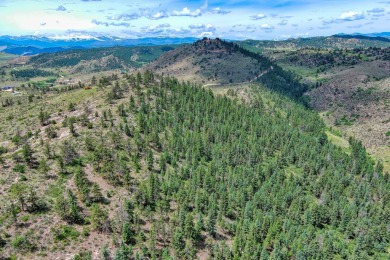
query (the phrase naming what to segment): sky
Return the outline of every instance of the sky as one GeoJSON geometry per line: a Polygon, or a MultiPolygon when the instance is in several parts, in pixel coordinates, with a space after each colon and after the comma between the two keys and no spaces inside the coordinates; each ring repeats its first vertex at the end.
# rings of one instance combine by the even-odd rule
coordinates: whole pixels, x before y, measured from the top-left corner
{"type": "Polygon", "coordinates": [[[245,1],[237,0],[207,0],[203,1],[191,0],[168,0],[164,1],[144,0],[70,0],[66,1],[52,0],[0,0],[0,35],[41,35],[57,38],[65,38],[71,36],[87,37],[114,36],[126,38],[165,37],[218,37],[226,39],[284,39],[294,37],[326,36],[341,33],[368,33],[389,31],[390,25],[390,1],[360,0],[324,0],[320,1],[312,0],[249,0],[245,1]]]}

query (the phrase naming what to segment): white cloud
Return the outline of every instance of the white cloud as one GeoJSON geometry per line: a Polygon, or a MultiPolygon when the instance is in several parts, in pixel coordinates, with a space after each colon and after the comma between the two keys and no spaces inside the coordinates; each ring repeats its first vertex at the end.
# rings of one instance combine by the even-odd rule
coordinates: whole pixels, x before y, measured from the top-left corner
{"type": "Polygon", "coordinates": [[[215,32],[216,30],[216,28],[210,24],[204,25],[206,24],[196,24],[192,25],[189,25],[189,28],[195,30],[202,30],[204,32],[215,32]]]}
{"type": "Polygon", "coordinates": [[[358,20],[366,18],[365,17],[363,12],[360,13],[356,12],[351,11],[343,13],[342,13],[339,18],[340,20],[345,21],[353,21],[358,20]]]}
{"type": "Polygon", "coordinates": [[[263,19],[267,17],[265,14],[260,13],[256,15],[252,15],[251,18],[253,20],[259,20],[263,19]]]}
{"type": "Polygon", "coordinates": [[[63,31],[71,29],[78,28],[82,30],[92,29],[97,26],[93,23],[92,23],[90,19],[85,17],[71,16],[70,17],[68,13],[64,12],[47,13],[48,12],[44,11],[40,12],[33,12],[29,13],[27,12],[17,16],[12,14],[1,17],[6,21],[8,25],[13,27],[20,31],[25,31],[30,32],[39,31],[43,29],[46,31],[63,31]],[[44,27],[40,23],[47,23],[44,27]]]}
{"type": "Polygon", "coordinates": [[[149,15],[145,16],[149,19],[156,20],[166,18],[169,16],[166,12],[162,11],[160,11],[156,13],[151,15],[149,15]]]}
{"type": "Polygon", "coordinates": [[[174,16],[182,16],[197,17],[202,15],[202,10],[200,9],[194,10],[196,11],[191,11],[189,8],[185,7],[180,11],[172,11],[171,15],[174,16]]]}
{"type": "Polygon", "coordinates": [[[202,37],[212,37],[213,35],[213,33],[211,32],[203,32],[197,36],[201,38],[202,37]]]}
{"type": "Polygon", "coordinates": [[[261,29],[266,30],[271,30],[275,28],[271,25],[269,24],[268,24],[261,24],[260,27],[261,29]]]}
{"type": "Polygon", "coordinates": [[[214,14],[220,14],[224,15],[230,13],[230,11],[224,10],[219,7],[211,9],[208,11],[214,14]]]}
{"type": "Polygon", "coordinates": [[[339,18],[333,19],[324,19],[322,23],[326,26],[327,25],[337,23],[349,22],[354,21],[365,19],[365,16],[363,12],[359,12],[349,11],[350,12],[345,12],[340,15],[339,18]]]}
{"type": "Polygon", "coordinates": [[[144,29],[148,29],[153,30],[158,29],[167,28],[171,27],[171,25],[167,23],[162,24],[154,25],[153,25],[145,27],[141,27],[144,29]]]}

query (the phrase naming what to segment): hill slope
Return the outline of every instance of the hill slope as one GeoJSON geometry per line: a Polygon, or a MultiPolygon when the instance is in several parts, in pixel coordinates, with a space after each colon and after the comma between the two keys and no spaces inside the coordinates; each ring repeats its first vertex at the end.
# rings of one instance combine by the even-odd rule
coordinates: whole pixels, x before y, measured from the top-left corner
{"type": "Polygon", "coordinates": [[[178,47],[174,45],[168,45],[164,46],[156,46],[134,47],[135,46],[125,47],[98,48],[83,50],[73,50],[61,52],[37,55],[31,58],[28,64],[37,67],[60,68],[67,67],[71,68],[76,72],[80,72],[82,67],[85,73],[116,69],[121,69],[138,68],[147,63],[156,59],[163,53],[178,47]]]}
{"type": "Polygon", "coordinates": [[[381,164],[374,165],[359,142],[351,139],[350,155],[326,140],[323,123],[318,115],[282,96],[262,87],[249,89],[251,99],[244,103],[234,90],[230,97],[213,95],[212,91],[170,78],[162,78],[146,72],[141,74],[101,77],[102,87],[90,89],[70,88],[58,92],[52,91],[34,96],[9,97],[17,100],[7,107],[0,107],[2,169],[0,192],[0,253],[5,257],[24,259],[58,259],[78,255],[77,259],[109,257],[116,259],[168,259],[172,256],[178,259],[246,259],[337,258],[386,259],[390,238],[386,228],[389,218],[389,175],[383,174],[381,164]]]}
{"type": "Polygon", "coordinates": [[[272,89],[283,93],[295,98],[299,97],[306,91],[307,87],[297,81],[294,75],[284,70],[264,56],[248,51],[233,43],[220,40],[221,39],[209,39],[205,38],[190,45],[185,45],[164,54],[157,60],[145,66],[145,70],[150,70],[161,74],[174,76],[180,80],[189,81],[208,86],[232,85],[237,84],[259,82],[272,89]]]}
{"type": "MultiPolygon", "coordinates": [[[[276,43],[265,48],[250,46],[251,51],[261,52],[285,69],[301,77],[301,81],[313,87],[306,94],[310,99],[311,106],[322,114],[329,127],[341,132],[346,140],[350,136],[358,138],[375,157],[384,161],[386,169],[390,169],[390,131],[389,105],[390,77],[390,48],[364,47],[337,50],[328,48],[327,42],[318,41],[315,48],[308,45],[292,45],[288,48],[280,46],[276,43]]],[[[367,41],[369,37],[359,36],[341,36],[337,38],[346,41],[352,40],[358,42],[363,40],[367,41]]],[[[372,42],[367,42],[367,47],[371,43],[374,47],[378,42],[378,38],[370,38],[372,42]]],[[[311,38],[308,42],[315,40],[311,38]]]]}
{"type": "Polygon", "coordinates": [[[355,48],[361,48],[376,47],[383,48],[390,47],[390,41],[388,38],[378,37],[354,36],[346,35],[342,36],[338,36],[334,35],[336,36],[302,38],[282,40],[283,41],[270,41],[249,40],[238,42],[239,45],[249,50],[254,52],[258,52],[262,53],[271,50],[290,50],[304,48],[336,49],[355,48]]]}
{"type": "Polygon", "coordinates": [[[203,39],[190,45],[186,45],[163,55],[156,61],[146,66],[147,69],[168,75],[173,75],[179,79],[188,80],[202,84],[223,84],[249,82],[254,80],[269,68],[269,62],[265,59],[261,59],[255,56],[250,56],[242,52],[233,44],[216,39],[203,39]]]}

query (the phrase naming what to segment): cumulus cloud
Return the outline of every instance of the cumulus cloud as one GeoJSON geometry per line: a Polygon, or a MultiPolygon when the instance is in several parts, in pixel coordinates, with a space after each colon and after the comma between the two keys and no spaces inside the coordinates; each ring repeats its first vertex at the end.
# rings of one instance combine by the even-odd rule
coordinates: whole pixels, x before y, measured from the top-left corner
{"type": "Polygon", "coordinates": [[[208,37],[208,38],[213,36],[213,33],[211,32],[203,32],[199,34],[198,37],[202,37],[200,38],[204,37],[208,37]]]}
{"type": "Polygon", "coordinates": [[[339,23],[355,21],[365,19],[365,16],[363,12],[358,12],[348,11],[350,12],[345,12],[340,15],[339,18],[333,19],[324,19],[323,21],[323,25],[327,25],[335,23],[339,23]]]}
{"type": "Polygon", "coordinates": [[[348,12],[342,13],[339,18],[340,20],[345,21],[351,21],[360,20],[365,18],[364,13],[361,12],[361,13],[350,11],[348,12]]]}
{"type": "Polygon", "coordinates": [[[169,15],[164,11],[158,11],[157,13],[151,14],[147,14],[146,16],[148,19],[157,20],[169,17],[169,15]]]}
{"type": "Polygon", "coordinates": [[[259,13],[260,14],[252,15],[250,18],[253,20],[259,20],[263,19],[267,17],[265,14],[259,13]]]}
{"type": "Polygon", "coordinates": [[[138,30],[122,30],[123,35],[124,34],[130,35],[133,37],[152,37],[157,35],[163,37],[183,37],[187,36],[192,33],[189,29],[181,28],[170,28],[170,24],[167,28],[167,24],[163,24],[161,25],[143,27],[138,30]]]}
{"type": "Polygon", "coordinates": [[[197,17],[202,15],[202,11],[201,9],[197,9],[193,11],[186,7],[185,6],[182,10],[178,11],[174,10],[173,12],[172,10],[171,16],[182,16],[197,17]]]}
{"type": "Polygon", "coordinates": [[[269,30],[273,30],[274,28],[272,25],[268,24],[261,24],[260,27],[262,30],[267,30],[265,31],[269,30]]]}
{"type": "Polygon", "coordinates": [[[215,14],[219,14],[224,15],[230,13],[230,11],[224,10],[218,7],[212,9],[210,9],[209,12],[215,14]]]}
{"type": "Polygon", "coordinates": [[[140,29],[147,30],[155,30],[167,28],[171,27],[171,25],[167,23],[163,23],[165,24],[160,24],[154,25],[143,27],[140,29]]]}
{"type": "Polygon", "coordinates": [[[204,32],[215,32],[216,30],[216,28],[210,24],[204,25],[206,24],[196,24],[192,25],[189,25],[189,28],[195,30],[202,30],[204,32]]]}
{"type": "Polygon", "coordinates": [[[206,13],[216,14],[223,15],[230,13],[230,11],[224,10],[219,7],[211,8],[208,7],[208,2],[206,1],[203,5],[196,9],[192,11],[189,7],[185,7],[180,10],[173,10],[171,11],[158,9],[144,8],[140,8],[138,12],[126,13],[109,16],[107,16],[107,20],[122,21],[126,21],[135,20],[144,17],[151,20],[157,20],[174,16],[193,17],[197,17],[201,16],[206,13]]]}
{"type": "Polygon", "coordinates": [[[252,33],[257,31],[258,27],[258,26],[251,24],[245,25],[247,24],[236,24],[231,27],[235,29],[230,29],[230,32],[239,33],[252,33]]]}
{"type": "Polygon", "coordinates": [[[61,5],[59,6],[54,10],[59,11],[66,11],[67,9],[63,6],[61,5]]]}
{"type": "Polygon", "coordinates": [[[141,28],[141,32],[145,34],[160,34],[164,32],[164,27],[161,27],[157,25],[158,26],[149,26],[143,27],[141,28]]]}

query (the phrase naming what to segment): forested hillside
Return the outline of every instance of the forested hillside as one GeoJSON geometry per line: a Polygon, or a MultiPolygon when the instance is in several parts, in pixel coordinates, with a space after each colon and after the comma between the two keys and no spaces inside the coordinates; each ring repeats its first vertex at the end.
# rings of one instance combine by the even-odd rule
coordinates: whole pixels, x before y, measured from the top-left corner
{"type": "MultiPolygon", "coordinates": [[[[343,48],[333,49],[328,49],[325,42],[317,47],[297,46],[284,47],[275,43],[274,47],[264,48],[260,46],[246,46],[253,51],[261,53],[295,76],[310,87],[305,93],[311,106],[322,115],[328,126],[337,137],[344,139],[344,143],[351,136],[361,140],[363,144],[373,156],[384,162],[385,169],[390,170],[390,121],[389,114],[390,108],[389,104],[390,96],[390,60],[390,47],[375,47],[378,39],[372,38],[370,46],[367,42],[367,47],[351,48],[346,44],[343,48]]],[[[361,38],[341,37],[346,41],[355,40],[359,42],[361,38]]],[[[309,38],[308,43],[316,38],[309,38]]]]}
{"type": "Polygon", "coordinates": [[[273,90],[296,99],[300,98],[307,89],[306,85],[300,83],[296,75],[284,70],[265,56],[247,50],[234,43],[225,41],[220,39],[211,39],[205,38],[190,45],[186,45],[171,51],[163,54],[159,59],[145,66],[145,69],[166,75],[171,75],[176,77],[180,80],[193,82],[207,86],[224,86],[236,84],[238,86],[245,83],[259,82],[273,90]]]}
{"type": "MultiPolygon", "coordinates": [[[[228,96],[217,96],[211,91],[189,83],[181,83],[175,78],[158,76],[147,71],[143,74],[125,75],[122,80],[117,77],[104,78],[98,88],[84,100],[64,108],[54,104],[55,98],[39,100],[34,105],[37,112],[29,127],[31,132],[18,131],[21,149],[13,151],[5,147],[1,149],[5,172],[2,181],[1,220],[3,224],[1,238],[2,254],[7,257],[14,255],[21,257],[44,256],[53,259],[65,254],[81,259],[95,258],[112,259],[208,259],[387,259],[389,254],[390,180],[380,163],[375,164],[368,156],[360,142],[350,138],[351,149],[349,154],[326,139],[324,124],[317,114],[283,96],[258,85],[247,89],[249,98],[241,98],[233,89],[228,96]],[[39,185],[43,180],[47,185],[39,185]]],[[[69,95],[80,97],[91,90],[70,90],[69,95]]]]}
{"type": "Polygon", "coordinates": [[[178,46],[172,45],[166,45],[164,46],[149,46],[141,47],[137,46],[125,47],[96,48],[76,50],[72,50],[61,52],[37,55],[31,58],[28,64],[42,68],[47,67],[52,68],[73,67],[79,65],[84,65],[85,69],[85,72],[91,72],[118,69],[138,68],[145,64],[158,58],[162,53],[173,49],[178,46]],[[88,68],[91,62],[99,63],[100,68],[88,68]]]}
{"type": "Polygon", "coordinates": [[[367,48],[371,47],[384,48],[390,47],[390,41],[388,38],[380,37],[368,37],[364,36],[344,35],[346,36],[338,35],[332,36],[325,36],[302,38],[293,38],[279,41],[271,40],[260,41],[256,40],[246,40],[238,43],[242,46],[255,52],[259,50],[262,51],[266,51],[272,49],[282,49],[289,50],[303,48],[314,48],[329,49],[333,50],[342,49],[349,48],[347,49],[358,48],[367,48]]]}

